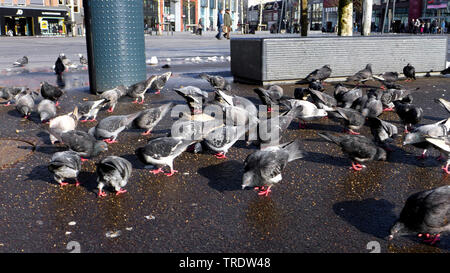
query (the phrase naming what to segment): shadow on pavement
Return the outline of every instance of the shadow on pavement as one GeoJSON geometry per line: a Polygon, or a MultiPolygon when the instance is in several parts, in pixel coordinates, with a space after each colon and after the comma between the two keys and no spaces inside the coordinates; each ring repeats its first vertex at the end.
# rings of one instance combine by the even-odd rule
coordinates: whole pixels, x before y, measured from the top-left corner
{"type": "Polygon", "coordinates": [[[241,190],[242,188],[241,183],[242,185],[243,166],[241,162],[234,160],[229,160],[222,163],[201,168],[198,171],[199,174],[203,176],[209,180],[208,185],[212,188],[220,192],[229,191],[241,190]]]}

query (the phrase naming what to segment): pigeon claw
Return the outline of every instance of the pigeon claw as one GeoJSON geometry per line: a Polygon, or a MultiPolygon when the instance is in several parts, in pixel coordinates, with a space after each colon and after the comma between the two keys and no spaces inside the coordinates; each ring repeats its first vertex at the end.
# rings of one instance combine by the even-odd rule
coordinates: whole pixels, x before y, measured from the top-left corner
{"type": "Polygon", "coordinates": [[[103,197],[107,196],[106,192],[102,191],[103,190],[99,190],[98,195],[99,197],[103,197]]]}
{"type": "Polygon", "coordinates": [[[258,193],[259,196],[268,196],[271,191],[270,187],[269,186],[266,190],[264,186],[263,186],[258,193]]]}
{"type": "Polygon", "coordinates": [[[103,141],[109,144],[115,143],[119,142],[117,140],[105,139],[103,139],[103,141]]]}
{"type": "Polygon", "coordinates": [[[384,108],[383,111],[385,112],[394,111],[392,107],[388,108],[384,108]]]}
{"type": "Polygon", "coordinates": [[[361,163],[356,163],[356,165],[353,161],[352,163],[352,167],[349,168],[352,169],[356,171],[360,171],[366,166],[359,164],[361,163]]]}
{"type": "Polygon", "coordinates": [[[134,103],[136,103],[134,104],[138,103],[138,99],[135,100],[131,102],[134,103]]]}
{"type": "Polygon", "coordinates": [[[149,171],[153,174],[157,174],[163,172],[162,168],[157,168],[159,169],[151,170],[149,171]]]}
{"type": "Polygon", "coordinates": [[[110,107],[107,111],[107,112],[112,113],[113,111],[112,107],[111,109],[110,107]]]}
{"type": "Polygon", "coordinates": [[[89,159],[81,157],[80,158],[82,162],[85,162],[89,160],[89,159]]]}
{"type": "Polygon", "coordinates": [[[77,179],[76,183],[76,187],[80,186],[81,184],[77,179]]]}
{"type": "Polygon", "coordinates": [[[428,244],[433,245],[440,241],[440,234],[437,234],[433,235],[428,233],[424,234],[421,233],[417,235],[419,236],[417,237],[422,238],[423,242],[428,244]]]}
{"type": "Polygon", "coordinates": [[[446,174],[450,174],[450,171],[448,169],[448,165],[444,166],[446,167],[442,167],[442,169],[446,174]]]}
{"type": "Polygon", "coordinates": [[[61,187],[65,186],[69,184],[68,182],[59,182],[59,183],[61,187]]]}
{"type": "Polygon", "coordinates": [[[171,170],[171,172],[167,173],[165,173],[163,174],[169,177],[173,176],[176,172],[179,172],[176,170],[171,170]]]}
{"type": "Polygon", "coordinates": [[[143,133],[140,135],[144,135],[143,136],[151,134],[151,130],[148,130],[143,133]]]}
{"type": "Polygon", "coordinates": [[[160,94],[160,90],[158,90],[153,94],[160,94]]]}

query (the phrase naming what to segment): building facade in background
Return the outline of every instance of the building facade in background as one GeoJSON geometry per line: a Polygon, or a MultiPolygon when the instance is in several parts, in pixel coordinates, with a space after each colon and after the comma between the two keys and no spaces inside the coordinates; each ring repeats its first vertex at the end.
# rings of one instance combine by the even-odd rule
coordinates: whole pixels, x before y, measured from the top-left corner
{"type": "Polygon", "coordinates": [[[175,31],[184,31],[193,29],[198,25],[200,18],[204,29],[217,30],[217,14],[220,9],[229,8],[233,21],[232,29],[236,30],[240,19],[240,9],[246,0],[144,0],[144,20],[147,27],[156,30],[166,31],[171,28],[175,31]]]}

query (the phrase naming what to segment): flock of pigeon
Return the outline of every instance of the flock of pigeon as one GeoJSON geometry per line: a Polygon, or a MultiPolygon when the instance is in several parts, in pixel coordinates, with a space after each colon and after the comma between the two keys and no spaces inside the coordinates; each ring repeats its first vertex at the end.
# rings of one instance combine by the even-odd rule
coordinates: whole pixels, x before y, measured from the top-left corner
{"type": "MultiPolygon", "coordinates": [[[[330,66],[326,65],[312,72],[299,83],[308,83],[308,88],[299,87],[294,90],[294,98],[283,95],[283,88],[277,85],[254,89],[266,111],[258,111],[255,105],[246,98],[230,94],[231,85],[224,77],[204,74],[198,75],[209,82],[214,89],[214,98],[208,99],[208,93],[195,86],[174,88],[175,92],[185,99],[188,107],[173,124],[171,133],[167,136],[151,139],[145,146],[136,148],[135,154],[143,164],[156,166],[152,174],[162,173],[170,177],[177,172],[173,167],[173,160],[187,150],[198,153],[209,149],[218,158],[226,158],[227,151],[239,140],[245,139],[261,148],[245,158],[242,188],[253,186],[259,195],[269,196],[272,186],[282,181],[282,173],[287,163],[308,155],[301,148],[299,139],[283,144],[279,143],[282,133],[295,120],[299,121],[300,128],[305,128],[310,121],[328,118],[341,124],[345,133],[337,135],[327,132],[318,132],[319,136],[339,146],[351,161],[351,170],[360,171],[366,167],[363,163],[378,160],[386,160],[394,138],[399,134],[398,127],[378,117],[385,111],[395,111],[404,125],[405,138],[403,144],[423,149],[420,158],[424,158],[428,149],[435,148],[448,158],[443,170],[448,174],[450,162],[450,140],[447,134],[450,129],[450,118],[432,124],[417,126],[423,117],[423,110],[413,103],[412,91],[398,84],[399,74],[395,72],[387,72],[377,76],[372,73],[372,68],[369,63],[365,68],[348,78],[346,82],[357,82],[355,88],[349,88],[340,83],[336,84],[333,96],[324,93],[323,83],[332,73],[330,66]],[[363,90],[359,84],[369,80],[381,81],[382,87],[363,90]],[[358,131],[364,126],[370,127],[374,139],[361,135],[358,131]],[[164,172],[163,166],[169,166],[169,172],[164,172]]],[[[161,91],[173,73],[169,72],[159,75],[152,75],[146,80],[127,87],[122,85],[99,94],[99,100],[82,102],[72,112],[57,116],[58,101],[65,92],[43,81],[38,93],[25,87],[4,87],[1,91],[1,97],[7,100],[7,105],[14,101],[17,110],[27,119],[35,109],[43,123],[47,123],[51,143],[60,142],[67,146],[70,150],[54,153],[48,168],[60,186],[67,185],[66,179],[77,179],[83,161],[94,158],[108,149],[108,144],[116,143],[119,134],[127,128],[142,128],[146,136],[175,106],[173,102],[125,115],[111,115],[101,120],[87,132],[76,130],[77,122],[95,122],[99,111],[105,107],[111,114],[122,96],[128,96],[134,99],[133,103],[143,104],[147,90],[161,91]]],[[[450,230],[450,186],[445,186],[412,195],[407,201],[397,222],[392,226],[390,239],[398,235],[417,233],[429,243],[433,244],[439,241],[440,233],[450,230]]],[[[97,163],[98,196],[105,196],[104,187],[111,186],[119,194],[126,192],[125,187],[131,175],[132,165],[128,160],[117,156],[109,156],[97,163]]],[[[415,68],[409,64],[402,71],[408,82],[415,79],[415,68]]],[[[61,54],[54,66],[56,74],[60,75],[66,70],[61,54]]],[[[450,113],[450,102],[441,98],[436,101],[450,113]]]]}

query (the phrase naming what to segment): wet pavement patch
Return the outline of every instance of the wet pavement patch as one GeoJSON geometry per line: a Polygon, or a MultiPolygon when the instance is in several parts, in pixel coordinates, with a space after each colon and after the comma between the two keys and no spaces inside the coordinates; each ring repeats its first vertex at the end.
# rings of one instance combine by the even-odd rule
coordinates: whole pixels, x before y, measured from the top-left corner
{"type": "Polygon", "coordinates": [[[17,139],[10,139],[0,138],[0,154],[2,155],[0,158],[0,169],[8,168],[19,162],[24,161],[35,149],[35,145],[28,141],[17,139]]]}

